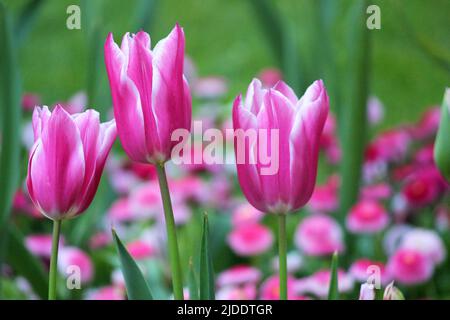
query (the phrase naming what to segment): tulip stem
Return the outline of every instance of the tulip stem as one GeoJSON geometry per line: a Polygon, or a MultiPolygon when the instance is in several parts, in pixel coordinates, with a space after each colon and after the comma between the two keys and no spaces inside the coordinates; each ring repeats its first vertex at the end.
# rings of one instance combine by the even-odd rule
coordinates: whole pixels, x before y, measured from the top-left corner
{"type": "Polygon", "coordinates": [[[176,234],[176,229],[170,195],[164,164],[156,165],[161,195],[163,203],[165,218],[167,232],[169,252],[169,256],[172,274],[172,279],[174,298],[177,300],[183,300],[183,292],[182,279],[178,246],[176,234]]]}
{"type": "Polygon", "coordinates": [[[278,237],[279,253],[278,251],[279,257],[279,292],[280,300],[287,300],[287,253],[286,246],[287,248],[286,229],[286,214],[278,214],[278,237]]]}
{"type": "Polygon", "coordinates": [[[51,254],[49,277],[48,300],[56,300],[56,289],[57,267],[58,253],[60,233],[61,226],[62,220],[54,220],[53,225],[52,247],[51,254]]]}

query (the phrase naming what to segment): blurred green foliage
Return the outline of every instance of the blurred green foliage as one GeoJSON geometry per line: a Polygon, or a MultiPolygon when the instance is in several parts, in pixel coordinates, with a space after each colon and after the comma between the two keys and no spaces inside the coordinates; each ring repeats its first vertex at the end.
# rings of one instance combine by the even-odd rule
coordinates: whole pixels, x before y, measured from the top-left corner
{"type": "MultiPolygon", "coordinates": [[[[446,0],[435,0],[428,2],[420,0],[379,0],[373,2],[381,7],[382,29],[373,31],[373,71],[371,85],[371,93],[379,96],[386,106],[386,120],[382,127],[389,127],[399,123],[418,119],[423,110],[431,104],[439,104],[443,88],[450,83],[450,72],[423,50],[415,36],[425,40],[428,48],[433,48],[441,57],[448,58],[450,54],[448,11],[450,13],[450,2],[446,0]]],[[[245,90],[251,79],[263,68],[276,65],[276,60],[268,45],[249,2],[242,0],[192,0],[188,1],[164,0],[157,4],[151,35],[154,43],[168,33],[177,21],[185,28],[187,43],[187,52],[193,59],[200,75],[222,75],[230,80],[230,98],[245,90]]],[[[66,25],[66,7],[80,2],[75,0],[47,0],[43,5],[34,27],[21,49],[19,58],[25,91],[38,92],[43,96],[43,102],[49,104],[66,99],[77,91],[85,89],[88,65],[88,51],[85,30],[67,30],[66,25]]],[[[135,31],[137,1],[103,0],[90,0],[102,8],[89,18],[101,22],[103,40],[109,30],[113,33],[117,42],[126,31],[135,31]]],[[[312,13],[311,0],[281,0],[273,2],[288,20],[300,30],[304,30],[314,17],[312,13]]],[[[331,39],[335,49],[344,54],[347,49],[345,42],[339,38],[339,29],[352,27],[345,24],[344,13],[335,18],[342,24],[336,28],[336,36],[331,39]]],[[[5,0],[6,5],[17,12],[27,4],[27,0],[5,0]]],[[[307,65],[312,71],[322,69],[314,64],[314,55],[321,52],[315,52],[308,58],[307,65]]],[[[309,28],[306,33],[297,33],[311,37],[318,37],[316,30],[309,28]]],[[[109,100],[109,92],[100,92],[102,96],[109,100]]],[[[346,5],[356,0],[340,0],[346,5]]],[[[100,79],[105,82],[106,74],[104,70],[100,79]]],[[[304,39],[297,39],[301,45],[304,39]]],[[[107,91],[107,85],[101,89],[107,91]]]]}

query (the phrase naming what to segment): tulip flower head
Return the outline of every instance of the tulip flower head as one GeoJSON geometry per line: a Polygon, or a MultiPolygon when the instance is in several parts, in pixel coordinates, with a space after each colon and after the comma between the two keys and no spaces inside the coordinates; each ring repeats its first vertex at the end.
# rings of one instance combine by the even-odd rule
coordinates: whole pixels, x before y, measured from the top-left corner
{"type": "Polygon", "coordinates": [[[115,117],[117,122],[118,134],[124,149],[130,158],[135,161],[144,163],[161,164],[169,159],[173,148],[178,142],[171,139],[172,133],[177,129],[191,130],[191,97],[187,82],[183,75],[184,53],[185,41],[183,29],[177,24],[168,36],[157,43],[152,51],[150,47],[150,36],[142,30],[135,35],[125,34],[120,47],[114,42],[113,35],[109,34],[105,44],[105,62],[111,90],[115,117]]]}
{"type": "Polygon", "coordinates": [[[235,132],[235,150],[238,178],[242,189],[247,199],[254,207],[263,212],[283,214],[297,210],[309,200],[313,191],[316,179],[319,145],[321,134],[328,114],[329,104],[327,93],[321,80],[315,81],[306,91],[302,98],[298,99],[293,91],[286,83],[279,81],[273,88],[263,89],[260,80],[254,79],[249,86],[244,103],[240,95],[235,99],[233,107],[233,124],[235,132]]]}
{"type": "Polygon", "coordinates": [[[36,207],[47,217],[54,220],[58,220],[73,217],[83,212],[89,205],[93,199],[108,155],[116,136],[116,128],[114,120],[100,124],[99,115],[95,110],[88,110],[82,113],[70,115],[58,104],[51,113],[47,107],[36,108],[33,114],[33,125],[35,142],[30,152],[28,167],[27,184],[29,194],[36,207]]]}

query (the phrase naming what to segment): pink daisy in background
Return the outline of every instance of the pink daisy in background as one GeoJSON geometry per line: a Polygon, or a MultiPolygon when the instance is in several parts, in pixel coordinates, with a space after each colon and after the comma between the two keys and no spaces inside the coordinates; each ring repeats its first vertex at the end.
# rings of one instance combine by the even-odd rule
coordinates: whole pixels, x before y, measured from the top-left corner
{"type": "Polygon", "coordinates": [[[228,236],[227,240],[229,245],[234,252],[238,255],[243,256],[252,256],[261,254],[268,251],[272,247],[273,241],[273,235],[270,229],[261,224],[255,223],[238,226],[233,229],[228,236]]]}
{"type": "Polygon", "coordinates": [[[351,232],[358,233],[375,233],[380,231],[384,229],[387,225],[389,221],[388,215],[383,206],[379,203],[375,201],[371,200],[362,200],[352,207],[347,217],[346,223],[347,227],[351,232]]]}
{"type": "Polygon", "coordinates": [[[336,251],[341,253],[344,249],[344,245],[342,231],[338,223],[331,217],[323,215],[313,215],[304,219],[299,225],[295,234],[295,242],[297,246],[305,255],[316,256],[330,255],[336,251]]]}

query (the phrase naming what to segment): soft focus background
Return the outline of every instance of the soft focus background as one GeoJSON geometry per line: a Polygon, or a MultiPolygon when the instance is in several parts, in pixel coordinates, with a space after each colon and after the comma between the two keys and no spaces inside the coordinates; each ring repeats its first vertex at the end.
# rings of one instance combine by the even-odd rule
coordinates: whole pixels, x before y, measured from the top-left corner
{"type": "MultiPolygon", "coordinates": [[[[382,29],[372,31],[373,41],[373,71],[371,92],[377,95],[387,106],[385,127],[407,120],[416,120],[428,105],[441,103],[442,88],[449,83],[449,69],[442,68],[432,55],[423,51],[419,39],[423,40],[428,48],[439,55],[449,58],[448,23],[449,1],[435,0],[428,5],[419,0],[404,1],[386,1],[372,1],[381,7],[382,29]]],[[[230,87],[226,97],[230,98],[245,90],[250,80],[264,68],[276,67],[278,63],[266,41],[265,31],[258,22],[255,10],[250,1],[234,0],[227,1],[215,0],[202,0],[180,1],[175,0],[155,1],[155,6],[150,25],[145,30],[150,30],[153,43],[165,36],[177,21],[185,28],[187,53],[193,59],[200,75],[218,75],[226,77],[230,87]]],[[[46,104],[68,98],[75,92],[85,88],[89,55],[89,43],[86,39],[87,27],[83,26],[82,30],[69,30],[65,27],[67,6],[80,1],[45,1],[20,55],[20,64],[22,71],[24,88],[28,91],[40,92],[46,104]]],[[[89,23],[101,25],[101,39],[105,39],[108,32],[113,32],[117,42],[126,31],[135,32],[139,30],[136,17],[140,17],[139,1],[123,1],[117,0],[105,1],[93,0],[91,5],[96,13],[82,12],[82,19],[89,19],[89,23]]],[[[311,61],[310,70],[314,77],[316,67],[315,58],[322,53],[309,49],[312,39],[321,37],[315,32],[318,22],[314,15],[313,0],[283,0],[273,2],[284,18],[294,26],[295,40],[306,58],[311,61]]],[[[341,8],[334,14],[337,21],[332,34],[337,34],[331,39],[334,53],[342,57],[349,48],[338,28],[351,29],[346,18],[351,1],[344,0],[341,8]]],[[[16,0],[5,2],[16,10],[23,8],[27,1],[16,0]]],[[[101,72],[102,81],[106,82],[106,72],[101,72]]],[[[105,97],[109,98],[109,92],[104,92],[105,97]]],[[[334,6],[330,0],[327,6],[334,6]]],[[[327,39],[318,39],[325,43],[327,39]]]]}
{"type": "MultiPolygon", "coordinates": [[[[118,43],[124,33],[143,29],[150,33],[153,45],[168,34],[177,21],[184,28],[186,39],[186,73],[193,95],[194,120],[203,120],[204,127],[229,128],[232,101],[238,93],[245,93],[252,78],[259,76],[267,87],[284,78],[301,95],[313,80],[323,78],[330,94],[331,115],[324,133],[317,188],[309,206],[289,219],[290,298],[325,298],[328,289],[330,256],[337,249],[341,254],[340,290],[343,298],[358,299],[359,283],[365,280],[365,268],[375,260],[383,269],[383,286],[394,279],[407,298],[450,298],[450,265],[446,257],[449,246],[449,187],[434,167],[432,151],[444,89],[450,82],[449,1],[394,0],[372,1],[381,8],[381,30],[366,30],[365,2],[357,0],[280,0],[202,0],[180,1],[174,0],[124,1],[8,0],[3,2],[12,15],[22,96],[20,183],[12,204],[10,242],[2,241],[3,250],[2,298],[35,298],[45,296],[50,223],[33,208],[23,186],[31,134],[29,122],[34,104],[53,105],[59,101],[74,112],[87,107],[99,110],[104,120],[111,116],[111,100],[103,58],[103,44],[110,31],[118,43]],[[82,30],[68,30],[66,8],[72,4],[81,5],[82,30]],[[373,218],[375,231],[360,230],[349,222],[352,211],[361,224],[373,218]],[[342,193],[340,185],[353,187],[342,193]]],[[[66,290],[64,281],[60,280],[59,297],[78,299],[125,298],[123,283],[109,229],[114,225],[145,273],[156,298],[169,299],[170,283],[167,271],[164,232],[155,174],[151,167],[130,163],[117,142],[108,162],[100,188],[92,206],[83,216],[64,224],[61,266],[61,279],[66,276],[65,267],[72,264],[79,265],[84,276],[82,290],[66,290]]],[[[217,297],[232,299],[277,299],[274,217],[264,217],[246,204],[237,184],[234,165],[217,166],[200,165],[168,168],[178,222],[185,280],[187,284],[189,266],[197,268],[202,215],[205,210],[210,215],[211,243],[217,279],[217,297]]]]}

